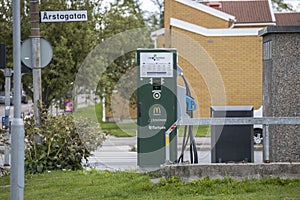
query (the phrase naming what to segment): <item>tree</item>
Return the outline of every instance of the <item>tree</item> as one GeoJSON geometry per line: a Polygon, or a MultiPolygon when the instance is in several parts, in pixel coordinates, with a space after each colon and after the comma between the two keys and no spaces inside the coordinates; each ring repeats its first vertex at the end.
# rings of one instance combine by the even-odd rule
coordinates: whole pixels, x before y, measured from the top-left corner
{"type": "MultiPolygon", "coordinates": [[[[6,46],[6,67],[11,68],[13,68],[13,30],[12,32],[13,26],[12,5],[12,1],[2,0],[0,0],[0,31],[1,29],[0,36],[0,43],[5,44],[6,46]]],[[[25,28],[28,24],[25,22],[28,21],[29,23],[29,19],[26,16],[26,11],[27,13],[28,9],[21,9],[21,16],[25,17],[22,17],[21,29],[25,31],[22,32],[22,40],[24,40],[24,35],[27,35],[26,38],[30,30],[29,29],[27,32],[25,28]]],[[[3,73],[0,72],[0,83],[1,87],[0,90],[4,90],[4,83],[5,81],[3,73]]],[[[23,1],[21,1],[21,6],[22,8],[26,8],[26,3],[23,1]]],[[[13,85],[13,80],[12,83],[13,85]]]]}
{"type": "Polygon", "coordinates": [[[154,11],[147,11],[145,14],[146,21],[152,29],[159,29],[164,27],[164,0],[151,0],[151,2],[155,5],[157,9],[154,11]]]}
{"type": "MultiPolygon", "coordinates": [[[[87,59],[85,59],[94,47],[100,43],[119,33],[132,29],[145,27],[146,26],[137,0],[117,0],[106,7],[102,5],[104,1],[87,1],[65,0],[56,2],[46,0],[41,2],[40,6],[40,10],[88,10],[88,22],[82,22],[46,23],[40,23],[41,31],[41,36],[48,40],[51,44],[53,48],[53,58],[49,65],[42,69],[42,100],[47,108],[53,102],[60,101],[65,98],[71,98],[75,79],[78,69],[85,63],[91,62],[87,59]]],[[[131,52],[123,55],[109,66],[101,78],[99,86],[99,91],[104,91],[109,95],[120,76],[125,73],[127,68],[134,66],[135,53],[131,52]]],[[[31,95],[32,81],[32,75],[30,74],[24,76],[24,86],[27,92],[31,95]]],[[[27,28],[30,27],[28,10],[29,0],[24,2],[26,9],[25,16],[21,21],[27,28]]],[[[89,63],[96,65],[105,65],[107,58],[104,57],[97,59],[96,63],[89,63]]],[[[26,37],[29,37],[29,31],[26,31],[26,37]]],[[[148,45],[150,42],[150,38],[148,35],[148,41],[148,45]]],[[[89,77],[97,80],[98,77],[89,77]]],[[[121,46],[125,44],[120,41],[121,46]]],[[[25,27],[22,30],[22,34],[25,29],[25,27]]],[[[86,82],[88,78],[84,77],[86,82]]],[[[110,53],[115,55],[115,52],[110,53]]]]}
{"type": "MultiPolygon", "coordinates": [[[[95,33],[95,27],[97,20],[94,15],[101,6],[102,0],[96,2],[94,1],[79,1],[73,0],[51,1],[45,0],[40,2],[40,10],[78,10],[80,9],[88,11],[88,22],[43,23],[40,24],[41,32],[41,36],[48,40],[51,44],[53,48],[53,58],[49,65],[42,69],[42,89],[43,93],[42,100],[44,104],[48,107],[52,101],[57,101],[70,95],[72,91],[72,84],[75,78],[75,75],[81,63],[89,52],[97,43],[97,36],[95,33]]],[[[12,68],[13,66],[13,54],[12,21],[12,5],[11,1],[5,0],[0,0],[0,26],[1,30],[0,37],[0,43],[5,43],[7,47],[7,67],[12,68]]],[[[29,9],[30,1],[26,0],[21,2],[21,39],[24,40],[30,37],[30,11],[29,9]]],[[[23,87],[28,94],[32,97],[32,73],[23,75],[23,87]]],[[[4,77],[0,79],[0,83],[3,87],[4,77]]],[[[1,72],[0,76],[3,76],[1,72]]]]}
{"type": "Polygon", "coordinates": [[[54,54],[55,56],[50,64],[46,69],[42,71],[43,84],[42,99],[46,106],[48,106],[52,100],[59,101],[63,98],[70,98],[72,95],[73,83],[75,79],[75,76],[82,62],[87,55],[96,44],[97,39],[95,35],[95,30],[96,20],[93,14],[93,9],[98,6],[98,4],[87,1],[86,2],[73,0],[71,1],[62,1],[61,6],[56,2],[49,2],[41,4],[41,9],[54,10],[62,9],[65,10],[88,10],[88,22],[67,22],[46,24],[42,24],[42,35],[47,36],[48,40],[54,45],[54,54]]]}
{"type": "MultiPolygon", "coordinates": [[[[104,41],[113,36],[114,35],[119,34],[128,30],[142,28],[146,27],[145,21],[143,17],[143,13],[139,7],[139,2],[135,0],[129,0],[125,1],[117,0],[115,2],[110,4],[109,10],[102,16],[101,25],[101,29],[99,32],[99,37],[100,41],[104,41]]],[[[128,43],[135,43],[135,38],[129,38],[126,36],[120,38],[119,44],[116,44],[116,48],[111,49],[110,56],[119,56],[112,63],[108,63],[105,71],[101,77],[99,82],[98,89],[98,94],[105,94],[108,103],[113,90],[114,90],[117,83],[124,74],[131,69],[135,67],[135,52],[122,52],[124,46],[133,45],[128,43]]],[[[146,37],[140,36],[135,36],[140,40],[144,40],[139,42],[145,45],[140,47],[147,47],[151,44],[150,37],[150,29],[147,32],[142,34],[146,37]]],[[[129,86],[133,87],[135,79],[128,79],[126,85],[129,86]]]]}
{"type": "Polygon", "coordinates": [[[293,9],[291,5],[284,2],[284,0],[272,0],[273,5],[274,9],[276,9],[278,11],[292,11],[293,9]]]}
{"type": "Polygon", "coordinates": [[[151,0],[158,8],[159,11],[157,20],[159,27],[157,28],[163,28],[164,26],[164,0],[151,0]]]}

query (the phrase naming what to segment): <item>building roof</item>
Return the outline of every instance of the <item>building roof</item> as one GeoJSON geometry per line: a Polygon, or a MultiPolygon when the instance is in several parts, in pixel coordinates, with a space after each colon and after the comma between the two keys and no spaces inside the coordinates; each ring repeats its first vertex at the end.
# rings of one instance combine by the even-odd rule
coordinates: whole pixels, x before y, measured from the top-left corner
{"type": "Polygon", "coordinates": [[[300,12],[297,12],[293,13],[275,13],[276,23],[277,26],[287,26],[296,25],[300,25],[300,12]]]}
{"type": "Polygon", "coordinates": [[[268,0],[243,0],[235,1],[237,0],[234,0],[230,1],[217,1],[201,2],[201,3],[223,12],[227,13],[236,17],[236,21],[235,24],[236,24],[243,23],[241,24],[248,23],[252,24],[255,23],[270,23],[274,22],[274,17],[272,17],[272,11],[268,0]]]}

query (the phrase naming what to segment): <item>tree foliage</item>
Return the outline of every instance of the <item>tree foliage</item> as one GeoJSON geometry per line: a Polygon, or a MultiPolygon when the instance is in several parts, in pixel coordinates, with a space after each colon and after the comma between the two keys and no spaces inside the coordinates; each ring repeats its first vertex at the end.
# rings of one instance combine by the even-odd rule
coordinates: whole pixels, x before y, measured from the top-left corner
{"type": "Polygon", "coordinates": [[[151,0],[157,7],[158,8],[158,12],[154,12],[151,17],[153,20],[152,24],[155,26],[153,27],[162,28],[164,27],[164,0],[151,0]]]}
{"type": "MultiPolygon", "coordinates": [[[[68,0],[70,1],[42,1],[40,5],[40,10],[46,11],[49,10],[87,10],[88,14],[88,22],[72,22],[42,23],[40,24],[41,32],[41,36],[48,40],[51,44],[53,48],[53,57],[49,65],[42,69],[42,101],[47,107],[54,101],[61,101],[65,98],[70,98],[72,95],[72,91],[74,79],[79,67],[86,56],[97,43],[97,37],[95,33],[95,25],[97,22],[93,14],[95,9],[99,7],[99,3],[84,1],[68,0]]],[[[30,75],[28,79],[24,79],[25,84],[28,88],[32,88],[32,83],[30,75]]]]}
{"type": "Polygon", "coordinates": [[[278,11],[292,11],[293,9],[291,5],[287,3],[284,2],[284,0],[272,0],[273,5],[274,9],[276,9],[278,11]]]}
{"type": "MultiPolygon", "coordinates": [[[[6,67],[11,68],[13,68],[13,26],[12,5],[12,1],[2,0],[0,0],[0,43],[6,45],[6,67]]],[[[30,30],[27,28],[29,27],[27,21],[29,22],[30,21],[26,17],[22,17],[21,30],[22,28],[22,38],[20,39],[24,40],[28,35],[30,30]]],[[[25,1],[21,1],[21,7],[25,9],[22,9],[21,10],[21,16],[25,16],[28,11],[28,10],[24,8],[26,7],[26,3],[25,1]]],[[[0,73],[0,90],[3,91],[4,89],[4,83],[5,81],[3,73],[0,73]]]]}
{"type": "MultiPolygon", "coordinates": [[[[109,10],[102,16],[103,18],[101,26],[101,31],[99,32],[100,40],[103,41],[114,35],[119,34],[128,30],[138,29],[146,27],[145,20],[143,17],[143,13],[139,7],[139,2],[135,0],[129,0],[125,1],[117,0],[115,2],[110,4],[109,10]]],[[[150,37],[150,29],[145,32],[147,33],[141,33],[146,37],[140,36],[129,38],[125,36],[120,40],[117,49],[111,49],[110,54],[114,55],[115,54],[118,58],[111,63],[107,63],[108,65],[105,71],[101,77],[99,82],[98,89],[98,94],[105,94],[107,98],[107,103],[108,103],[113,90],[114,90],[117,83],[124,74],[130,70],[135,67],[135,52],[122,52],[123,48],[122,47],[131,45],[136,42],[135,39],[142,40],[138,42],[145,44],[141,47],[147,47],[151,44],[150,37]]],[[[128,79],[126,84],[132,86],[135,79],[128,79]]]]}
{"type": "MultiPolygon", "coordinates": [[[[88,14],[88,22],[67,22],[45,23],[40,23],[41,36],[51,43],[53,50],[53,57],[49,65],[42,69],[42,98],[43,104],[47,107],[53,102],[57,102],[71,97],[76,74],[87,56],[98,44],[116,34],[132,29],[145,27],[144,19],[137,0],[127,0],[123,1],[119,0],[109,4],[105,0],[91,1],[85,1],[69,0],[55,1],[41,0],[39,8],[41,11],[54,10],[87,10],[88,14]]],[[[8,67],[13,67],[12,28],[12,1],[0,0],[0,26],[1,30],[0,37],[0,42],[7,44],[7,63],[8,67]]],[[[122,55],[120,59],[112,64],[102,78],[101,87],[110,92],[114,83],[126,70],[128,66],[133,66],[134,53],[122,55]]],[[[30,36],[30,0],[24,0],[21,5],[22,17],[21,21],[22,41],[30,36]]],[[[23,76],[23,87],[28,94],[32,97],[32,74],[28,73],[23,76]]],[[[99,60],[98,62],[105,62],[105,58],[99,60]]],[[[0,79],[3,83],[4,78],[0,79]]]]}

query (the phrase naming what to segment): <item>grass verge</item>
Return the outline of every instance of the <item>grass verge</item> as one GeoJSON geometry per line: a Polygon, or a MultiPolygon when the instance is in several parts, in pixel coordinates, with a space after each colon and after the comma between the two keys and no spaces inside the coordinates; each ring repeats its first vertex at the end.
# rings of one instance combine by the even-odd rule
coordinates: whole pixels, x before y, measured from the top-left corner
{"type": "MultiPolygon", "coordinates": [[[[277,178],[270,178],[258,180],[251,180],[237,181],[229,178],[212,180],[207,178],[201,180],[188,183],[181,182],[178,178],[174,177],[167,180],[161,179],[159,183],[151,183],[149,175],[127,172],[113,172],[92,170],[91,172],[83,171],[57,171],[49,173],[30,175],[25,175],[25,188],[24,195],[25,199],[41,199],[45,200],[62,199],[107,199],[111,200],[116,199],[140,199],[144,200],[149,199],[226,199],[300,199],[300,179],[290,180],[284,180],[277,178]]],[[[0,199],[9,199],[9,176],[0,177],[0,199]]]]}
{"type": "Polygon", "coordinates": [[[77,117],[83,117],[88,118],[93,122],[100,123],[101,128],[105,134],[112,135],[118,137],[128,137],[135,136],[136,134],[136,123],[125,123],[119,124],[112,122],[103,122],[102,119],[102,102],[98,104],[86,107],[76,109],[76,110],[73,114],[77,117]]]}
{"type": "MultiPolygon", "coordinates": [[[[210,137],[210,130],[209,126],[205,126],[207,125],[203,126],[193,126],[193,133],[195,137],[210,137]]],[[[184,126],[179,126],[178,129],[178,136],[184,136],[184,126]]]]}

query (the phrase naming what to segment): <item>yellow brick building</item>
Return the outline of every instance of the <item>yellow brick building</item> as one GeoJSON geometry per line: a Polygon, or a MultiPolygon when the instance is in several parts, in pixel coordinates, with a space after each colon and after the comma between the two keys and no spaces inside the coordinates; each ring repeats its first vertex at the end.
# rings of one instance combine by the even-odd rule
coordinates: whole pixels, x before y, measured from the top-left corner
{"type": "Polygon", "coordinates": [[[265,0],[215,1],[204,2],[189,0],[165,0],[164,29],[158,30],[152,33],[152,37],[155,41],[156,47],[175,48],[178,50],[179,58],[178,62],[190,84],[194,96],[198,105],[198,110],[195,117],[210,117],[210,106],[223,105],[253,105],[256,110],[262,105],[262,41],[257,32],[262,28],[269,25],[276,25],[276,21],[275,16],[272,10],[270,1],[265,0]]]}
{"type": "MultiPolygon", "coordinates": [[[[164,0],[165,4],[164,17],[164,28],[153,32],[151,36],[157,48],[177,48],[179,55],[179,64],[184,71],[184,73],[190,84],[193,96],[197,102],[198,106],[195,117],[210,117],[210,106],[223,105],[253,105],[256,110],[262,105],[262,38],[258,36],[258,31],[266,26],[283,25],[300,25],[300,12],[288,13],[273,13],[270,0],[223,0],[215,1],[207,0],[203,1],[199,0],[164,0]]],[[[116,94],[112,99],[117,99],[115,105],[113,113],[109,112],[111,107],[107,104],[106,115],[108,120],[117,121],[120,119],[136,118],[136,108],[123,109],[124,105],[129,105],[129,102],[123,99],[116,94]]],[[[179,78],[178,82],[182,85],[182,81],[179,78]]]]}

